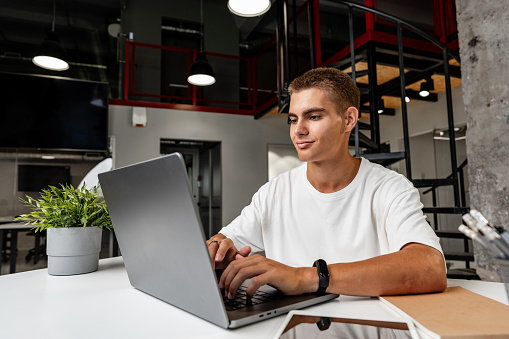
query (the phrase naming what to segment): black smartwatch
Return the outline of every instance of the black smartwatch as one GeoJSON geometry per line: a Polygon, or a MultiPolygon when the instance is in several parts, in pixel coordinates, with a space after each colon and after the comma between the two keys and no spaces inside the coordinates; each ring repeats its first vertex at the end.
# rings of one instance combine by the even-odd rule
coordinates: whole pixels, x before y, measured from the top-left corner
{"type": "Polygon", "coordinates": [[[319,259],[314,262],[313,267],[316,267],[319,279],[319,287],[317,291],[317,293],[322,294],[324,294],[329,284],[329,273],[328,269],[327,264],[323,259],[319,259]]]}
{"type": "Polygon", "coordinates": [[[330,328],[331,322],[331,318],[327,317],[320,317],[320,321],[316,323],[317,326],[320,331],[325,331],[330,328]]]}

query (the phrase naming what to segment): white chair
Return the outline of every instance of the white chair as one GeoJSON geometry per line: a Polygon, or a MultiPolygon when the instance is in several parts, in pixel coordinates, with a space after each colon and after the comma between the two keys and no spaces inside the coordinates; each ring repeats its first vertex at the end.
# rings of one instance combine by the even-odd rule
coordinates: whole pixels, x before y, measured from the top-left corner
{"type": "Polygon", "coordinates": [[[78,186],[78,188],[80,188],[84,186],[89,189],[93,188],[94,186],[98,186],[99,184],[98,174],[109,171],[112,169],[112,158],[106,158],[95,166],[94,168],[87,173],[78,186]]]}

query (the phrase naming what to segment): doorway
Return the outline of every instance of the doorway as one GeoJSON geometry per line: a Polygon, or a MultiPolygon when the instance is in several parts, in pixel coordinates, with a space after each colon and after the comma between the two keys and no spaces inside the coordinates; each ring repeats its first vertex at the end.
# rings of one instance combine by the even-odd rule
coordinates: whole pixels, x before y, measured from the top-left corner
{"type": "Polygon", "coordinates": [[[221,162],[221,143],[212,141],[187,140],[173,139],[160,139],[160,156],[177,152],[181,153],[184,159],[189,180],[193,195],[197,204],[201,221],[205,235],[208,239],[222,228],[222,185],[221,162]]]}

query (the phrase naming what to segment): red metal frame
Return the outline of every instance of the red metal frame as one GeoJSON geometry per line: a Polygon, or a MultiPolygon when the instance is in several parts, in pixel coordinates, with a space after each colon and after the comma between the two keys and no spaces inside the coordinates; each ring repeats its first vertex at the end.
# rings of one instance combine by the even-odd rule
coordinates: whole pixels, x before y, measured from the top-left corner
{"type": "MultiPolygon", "coordinates": [[[[247,62],[247,101],[241,101],[237,102],[225,100],[207,99],[203,98],[201,89],[188,84],[187,97],[145,93],[136,93],[134,89],[136,48],[153,48],[188,53],[188,69],[199,51],[181,48],[162,46],[126,40],[124,92],[124,100],[110,99],[110,104],[160,108],[164,108],[245,115],[256,115],[274,106],[277,102],[276,92],[275,88],[258,99],[258,80],[257,76],[259,59],[269,48],[275,44],[275,34],[260,51],[257,55],[251,58],[247,58],[216,53],[206,52],[208,56],[230,59],[247,62]],[[179,104],[129,100],[129,95],[177,99],[191,101],[193,104],[179,104]],[[246,107],[245,109],[237,108],[215,107],[203,105],[205,103],[216,103],[246,107]]],[[[451,0],[433,0],[434,26],[433,35],[439,36],[441,41],[454,50],[458,49],[458,41],[447,42],[449,36],[457,31],[454,25],[453,10],[451,0]]],[[[309,0],[313,9],[314,41],[315,58],[317,67],[329,65],[346,57],[350,54],[350,46],[345,47],[327,60],[322,61],[321,48],[320,15],[320,7],[319,0],[309,0]]],[[[375,23],[388,24],[392,23],[378,21],[376,15],[366,11],[365,15],[366,25],[366,32],[354,40],[354,48],[357,49],[370,41],[375,41],[388,44],[397,45],[397,36],[390,34],[375,31],[375,23]]],[[[442,50],[432,43],[410,38],[403,38],[403,43],[405,47],[428,52],[438,53],[442,50]]],[[[364,3],[366,7],[376,8],[376,0],[365,0],[364,3]]],[[[297,11],[297,15],[302,15],[308,3],[304,3],[297,11]]],[[[307,65],[298,70],[302,73],[311,65],[307,65]]],[[[294,20],[293,16],[290,21],[294,20]]]]}
{"type": "MultiPolygon", "coordinates": [[[[124,101],[132,103],[135,101],[129,99],[130,96],[138,96],[150,98],[160,98],[179,99],[193,102],[192,105],[200,110],[207,106],[200,105],[197,103],[219,103],[231,105],[248,106],[252,107],[252,110],[238,109],[227,109],[227,111],[237,114],[253,114],[254,110],[252,96],[256,93],[255,88],[248,88],[248,97],[246,102],[242,101],[235,101],[208,99],[202,97],[200,89],[195,86],[188,84],[187,96],[176,96],[148,93],[136,92],[134,88],[135,78],[136,73],[134,68],[136,57],[136,48],[149,48],[187,53],[188,57],[188,63],[187,68],[189,69],[190,65],[196,58],[198,51],[183,48],[163,46],[138,42],[133,42],[128,40],[126,43],[126,62],[125,71],[126,73],[124,85],[124,101]]],[[[247,62],[248,76],[248,87],[251,87],[252,79],[252,68],[253,59],[211,52],[203,52],[208,56],[223,58],[247,62]]],[[[159,103],[154,103],[149,107],[161,107],[168,105],[175,107],[175,104],[159,103]]],[[[141,101],[145,104],[150,103],[147,101],[141,101]]],[[[181,107],[182,103],[176,106],[181,107]]]]}
{"type": "MultiPolygon", "coordinates": [[[[350,55],[350,45],[348,45],[341,50],[337,53],[325,61],[321,64],[318,66],[326,66],[338,61],[342,59],[348,55],[350,55]]],[[[356,49],[360,47],[370,41],[373,32],[372,31],[366,33],[362,35],[354,41],[354,49],[356,49]]]]}
{"type": "MultiPolygon", "coordinates": [[[[378,22],[376,19],[374,14],[370,12],[365,12],[366,28],[367,32],[374,31],[374,26],[375,20],[378,22]]],[[[376,0],[365,0],[364,3],[365,6],[372,8],[376,8],[376,6],[374,2],[376,0]]]]}
{"type": "Polygon", "coordinates": [[[109,104],[112,105],[126,106],[143,107],[151,108],[172,109],[191,111],[195,111],[216,113],[220,113],[242,115],[247,115],[251,116],[254,115],[254,110],[249,110],[235,109],[219,107],[205,106],[184,104],[166,103],[154,102],[135,100],[109,99],[109,104]]]}

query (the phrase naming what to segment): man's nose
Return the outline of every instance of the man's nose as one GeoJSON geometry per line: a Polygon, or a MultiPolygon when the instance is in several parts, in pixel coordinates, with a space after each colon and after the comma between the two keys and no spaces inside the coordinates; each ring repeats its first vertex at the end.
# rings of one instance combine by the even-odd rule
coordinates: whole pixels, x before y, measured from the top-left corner
{"type": "Polygon", "coordinates": [[[299,135],[306,135],[308,132],[307,125],[306,127],[305,121],[300,120],[294,124],[294,134],[299,135]]]}

